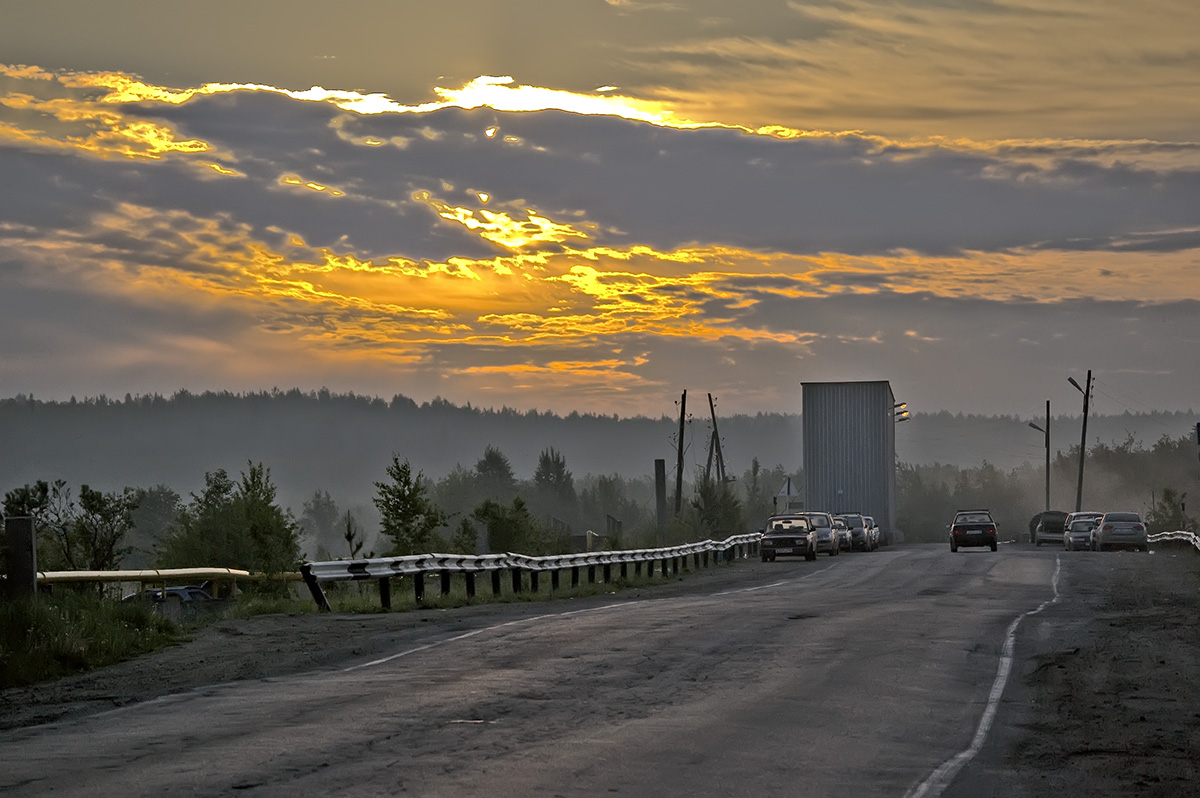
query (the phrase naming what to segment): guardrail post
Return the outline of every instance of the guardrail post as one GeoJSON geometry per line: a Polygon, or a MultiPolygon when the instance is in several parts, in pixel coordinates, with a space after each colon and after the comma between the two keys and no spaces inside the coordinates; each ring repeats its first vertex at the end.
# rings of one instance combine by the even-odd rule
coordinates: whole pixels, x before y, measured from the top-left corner
{"type": "Polygon", "coordinates": [[[560,569],[555,568],[551,572],[551,592],[558,591],[560,587],[560,569]]]}
{"type": "Polygon", "coordinates": [[[665,578],[668,576],[668,560],[664,558],[661,562],[661,576],[665,578]]]}
{"type": "Polygon", "coordinates": [[[705,550],[702,557],[703,561],[703,567],[708,568],[710,564],[710,552],[707,550],[705,550]]]}
{"type": "Polygon", "coordinates": [[[595,565],[589,565],[587,571],[587,576],[588,584],[594,584],[596,580],[596,572],[595,565]]]}
{"type": "Polygon", "coordinates": [[[580,579],[580,574],[578,565],[571,568],[571,585],[573,588],[578,587],[580,579]]]}
{"type": "Polygon", "coordinates": [[[424,599],[424,572],[417,572],[413,574],[414,588],[414,595],[415,601],[418,605],[422,603],[424,599]]]}
{"type": "Polygon", "coordinates": [[[612,581],[611,576],[611,564],[605,563],[603,567],[603,580],[605,584],[611,584],[612,581]]]}
{"type": "Polygon", "coordinates": [[[522,579],[521,570],[518,568],[512,568],[511,571],[512,592],[519,595],[522,591],[522,579]]]}
{"type": "Polygon", "coordinates": [[[634,572],[636,577],[640,578],[642,574],[642,561],[639,560],[634,563],[634,572]]]}
{"type": "Polygon", "coordinates": [[[391,610],[391,586],[389,577],[379,577],[379,587],[381,607],[386,610],[391,610]]]}
{"type": "Polygon", "coordinates": [[[331,607],[318,581],[311,571],[311,567],[307,564],[301,565],[301,574],[313,597],[320,611],[331,611],[331,607]]]}
{"type": "Polygon", "coordinates": [[[627,562],[620,562],[620,578],[623,580],[627,579],[628,575],[627,562]]]}
{"type": "Polygon", "coordinates": [[[468,598],[474,598],[476,594],[475,579],[475,573],[468,571],[464,573],[466,593],[468,598]]]}
{"type": "Polygon", "coordinates": [[[501,594],[501,575],[499,570],[493,570],[491,572],[492,592],[494,597],[499,597],[501,594]]]}
{"type": "Polygon", "coordinates": [[[539,589],[539,572],[536,570],[530,570],[530,589],[532,593],[537,594],[539,589]]]}
{"type": "Polygon", "coordinates": [[[447,596],[451,591],[451,572],[447,570],[443,570],[440,574],[440,587],[442,596],[447,596]]]}

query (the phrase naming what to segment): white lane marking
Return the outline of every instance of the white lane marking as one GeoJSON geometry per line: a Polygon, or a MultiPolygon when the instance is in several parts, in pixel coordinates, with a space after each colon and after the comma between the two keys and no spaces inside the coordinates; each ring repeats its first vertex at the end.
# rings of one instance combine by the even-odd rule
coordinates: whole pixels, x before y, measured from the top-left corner
{"type": "Polygon", "coordinates": [[[830,569],[834,566],[832,564],[818,570],[809,572],[803,576],[794,579],[784,580],[764,585],[738,589],[723,591],[712,594],[714,596],[721,596],[767,589],[789,584],[793,583],[830,569]]]}
{"type": "MultiPolygon", "coordinates": [[[[646,603],[649,599],[623,602],[602,607],[589,608],[558,613],[550,613],[516,620],[468,631],[463,633],[409,649],[381,658],[342,669],[343,673],[376,666],[417,653],[459,641],[491,631],[552,618],[561,618],[586,613],[605,611],[623,608],[636,604],[646,603]]],[[[799,580],[787,580],[763,586],[713,593],[713,597],[774,587],[799,580]]],[[[801,577],[803,579],[834,567],[830,565],[801,577]]]]}
{"type": "Polygon", "coordinates": [[[601,607],[588,608],[558,613],[551,613],[519,619],[473,630],[409,649],[381,658],[342,669],[343,673],[380,665],[404,657],[488,632],[522,624],[527,624],[546,619],[567,617],[580,614],[613,610],[647,602],[648,600],[622,602],[601,607]]]}
{"type": "Polygon", "coordinates": [[[1012,667],[1016,628],[1025,617],[1037,614],[1060,599],[1058,585],[1061,568],[1061,557],[1056,555],[1056,566],[1052,580],[1054,595],[1034,609],[1017,616],[1008,627],[996,676],[989,697],[988,702],[970,746],[944,762],[922,783],[908,792],[904,798],[937,798],[949,785],[958,773],[980,750],[994,721],[999,701],[1005,688],[1012,667]]]}

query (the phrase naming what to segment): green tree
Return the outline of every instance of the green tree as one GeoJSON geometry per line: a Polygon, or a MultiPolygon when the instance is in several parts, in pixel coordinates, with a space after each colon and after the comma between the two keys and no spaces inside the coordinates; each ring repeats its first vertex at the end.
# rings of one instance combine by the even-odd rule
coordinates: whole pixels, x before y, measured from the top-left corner
{"type": "Polygon", "coordinates": [[[517,481],[508,458],[496,447],[489,445],[485,447],[482,458],[476,462],[475,469],[485,493],[489,498],[507,500],[516,494],[517,481]]]}
{"type": "Polygon", "coordinates": [[[474,555],[477,551],[477,533],[471,519],[463,517],[460,521],[450,540],[450,553],[474,555]]]}
{"type": "Polygon", "coordinates": [[[80,510],[73,520],[70,547],[74,567],[86,570],[115,570],[128,550],[124,545],[124,540],[133,525],[133,513],[138,505],[137,491],[126,487],[121,493],[96,491],[85,484],[81,486],[78,506],[80,510]]]}
{"type": "Polygon", "coordinates": [[[296,568],[299,557],[298,529],[292,517],[276,503],[276,490],[266,466],[250,463],[248,471],[242,473],[240,483],[234,483],[223,469],[205,474],[205,487],[201,495],[192,494],[191,502],[181,511],[175,530],[164,542],[159,551],[159,560],[164,567],[227,567],[266,573],[278,573],[296,568]]]}
{"type": "Polygon", "coordinates": [[[354,559],[359,557],[364,546],[364,542],[356,520],[350,511],[347,510],[342,520],[342,536],[347,546],[348,553],[350,558],[354,559]]]}
{"type": "Polygon", "coordinates": [[[566,467],[565,459],[560,452],[551,447],[540,452],[537,468],[534,474],[534,482],[538,490],[554,497],[563,502],[573,503],[577,500],[572,473],[566,467]]]}
{"type": "Polygon", "coordinates": [[[36,542],[37,561],[39,570],[69,570],[77,568],[72,561],[70,542],[70,531],[74,517],[74,505],[69,488],[63,480],[57,480],[52,483],[39,479],[32,485],[27,484],[8,492],[4,500],[4,516],[9,517],[32,517],[36,542]]]}
{"type": "Polygon", "coordinates": [[[729,536],[742,533],[745,525],[742,515],[740,501],[728,484],[715,480],[698,479],[697,484],[697,492],[691,503],[698,514],[702,534],[716,540],[721,540],[729,536]]]}
{"type": "Polygon", "coordinates": [[[332,551],[339,545],[338,541],[341,536],[339,507],[327,491],[316,490],[310,499],[304,502],[299,521],[299,525],[304,535],[311,538],[317,550],[332,551]]]}
{"type": "Polygon", "coordinates": [[[506,506],[490,499],[486,500],[472,512],[472,517],[486,525],[489,551],[497,553],[510,552],[538,556],[565,552],[569,547],[569,540],[548,530],[534,519],[521,497],[515,497],[510,505],[506,506]]]}
{"type": "Polygon", "coordinates": [[[382,533],[393,540],[392,555],[407,555],[431,552],[438,539],[435,530],[446,523],[445,514],[429,499],[423,473],[419,471],[414,475],[407,458],[402,464],[393,453],[391,464],[387,468],[388,482],[375,482],[377,494],[373,501],[380,513],[382,533]]]}
{"type": "Polygon", "coordinates": [[[1170,488],[1164,488],[1161,493],[1152,495],[1152,504],[1145,516],[1145,520],[1148,533],[1152,534],[1173,531],[1190,531],[1196,529],[1196,520],[1185,513],[1187,492],[1180,493],[1170,488]]]}
{"type": "Polygon", "coordinates": [[[253,567],[269,575],[291,570],[298,566],[300,553],[298,527],[291,515],[276,503],[276,488],[271,479],[269,468],[261,464],[248,463],[248,471],[243,473],[235,498],[235,505],[251,545],[253,567]]]}
{"type": "Polygon", "coordinates": [[[137,505],[137,493],[129,487],[121,493],[106,493],[82,486],[78,503],[72,499],[70,490],[62,479],[51,483],[40,481],[9,492],[4,499],[4,513],[8,516],[31,516],[34,520],[38,561],[40,570],[110,570],[116,568],[127,549],[124,542],[132,524],[132,514],[137,505]]]}
{"type": "Polygon", "coordinates": [[[124,568],[151,568],[153,563],[154,552],[173,531],[183,507],[180,495],[174,490],[161,484],[150,488],[138,488],[136,492],[137,506],[132,515],[132,527],[128,539],[129,550],[122,562],[124,568]]]}

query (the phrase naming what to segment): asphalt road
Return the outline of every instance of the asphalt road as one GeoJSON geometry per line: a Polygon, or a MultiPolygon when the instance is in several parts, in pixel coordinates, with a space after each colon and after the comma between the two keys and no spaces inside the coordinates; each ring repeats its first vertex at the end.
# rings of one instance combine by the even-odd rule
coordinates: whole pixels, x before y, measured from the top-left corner
{"type": "Polygon", "coordinates": [[[1015,546],[950,552],[939,545],[754,565],[735,586],[678,595],[520,606],[486,617],[464,617],[406,630],[390,654],[294,676],[224,684],[89,716],[0,733],[0,790],[5,795],[286,795],[555,796],[785,796],[952,796],[958,767],[976,771],[985,764],[991,723],[1012,725],[1007,704],[998,698],[1009,631],[1018,635],[1057,593],[1058,568],[1075,567],[1070,556],[1015,546]]]}

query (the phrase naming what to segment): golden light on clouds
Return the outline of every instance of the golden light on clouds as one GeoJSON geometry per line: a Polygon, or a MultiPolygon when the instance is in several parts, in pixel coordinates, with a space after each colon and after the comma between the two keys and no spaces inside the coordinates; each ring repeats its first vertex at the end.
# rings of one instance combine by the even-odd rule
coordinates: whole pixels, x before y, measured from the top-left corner
{"type": "Polygon", "coordinates": [[[299,176],[294,174],[287,174],[280,177],[280,184],[286,186],[301,187],[315,192],[328,194],[329,196],[338,197],[344,196],[344,192],[335,188],[312,181],[305,180],[299,176]]]}
{"type": "MultiPolygon", "coordinates": [[[[481,238],[509,249],[515,250],[532,244],[561,243],[571,239],[588,239],[588,234],[567,224],[557,223],[543,215],[530,211],[524,211],[524,218],[515,218],[507,212],[484,209],[473,209],[452,205],[435,197],[428,190],[413,193],[414,200],[431,208],[439,218],[458,224],[471,231],[481,238]]],[[[488,202],[489,195],[483,194],[478,196],[481,202],[488,202]]]]}

